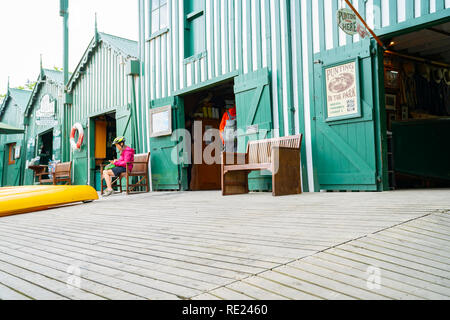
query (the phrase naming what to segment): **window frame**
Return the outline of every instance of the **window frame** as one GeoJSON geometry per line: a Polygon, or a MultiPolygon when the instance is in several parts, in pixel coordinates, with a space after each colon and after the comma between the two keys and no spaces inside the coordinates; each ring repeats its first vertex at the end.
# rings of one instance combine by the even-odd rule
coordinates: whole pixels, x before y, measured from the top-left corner
{"type": "Polygon", "coordinates": [[[165,4],[161,5],[161,0],[151,0],[150,6],[149,11],[150,9],[150,30],[151,38],[155,38],[155,35],[160,35],[168,31],[168,21],[165,26],[161,26],[161,9],[162,7],[166,7],[166,14],[168,19],[169,17],[169,11],[168,9],[170,0],[166,0],[165,4]],[[153,22],[154,24],[153,13],[157,11],[158,13],[158,28],[157,30],[153,30],[153,22]],[[158,5],[154,10],[153,8],[153,1],[158,1],[158,5]]]}
{"type": "Polygon", "coordinates": [[[189,47],[191,50],[190,54],[188,55],[186,47],[187,45],[186,41],[187,37],[186,36],[186,32],[192,32],[191,25],[194,21],[201,18],[203,23],[203,29],[206,30],[206,4],[204,0],[193,0],[201,2],[201,8],[195,9],[189,12],[185,11],[184,14],[184,25],[185,33],[184,42],[185,40],[184,49],[184,62],[187,63],[192,60],[196,60],[206,54],[207,46],[206,32],[204,32],[203,47],[199,52],[192,52],[192,43],[189,43],[189,47]]]}

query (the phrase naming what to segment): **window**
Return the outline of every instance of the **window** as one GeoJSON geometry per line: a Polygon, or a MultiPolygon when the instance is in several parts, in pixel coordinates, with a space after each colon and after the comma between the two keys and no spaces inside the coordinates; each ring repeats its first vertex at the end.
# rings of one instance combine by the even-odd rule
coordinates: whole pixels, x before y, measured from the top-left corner
{"type": "Polygon", "coordinates": [[[185,10],[185,58],[191,57],[195,55],[203,53],[206,49],[206,38],[205,23],[204,4],[204,0],[184,0],[185,10]]]}
{"type": "Polygon", "coordinates": [[[168,9],[167,0],[152,0],[151,2],[152,4],[151,9],[152,13],[151,14],[152,24],[151,33],[153,34],[163,29],[168,27],[168,9]]]}
{"type": "Polygon", "coordinates": [[[9,147],[9,165],[14,165],[16,163],[15,158],[16,148],[16,144],[14,143],[15,144],[10,144],[9,147]]]}

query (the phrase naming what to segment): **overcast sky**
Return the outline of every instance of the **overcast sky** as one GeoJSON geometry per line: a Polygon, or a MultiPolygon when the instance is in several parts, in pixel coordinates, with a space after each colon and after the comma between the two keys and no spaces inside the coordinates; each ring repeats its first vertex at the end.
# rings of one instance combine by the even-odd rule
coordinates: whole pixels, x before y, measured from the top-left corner
{"type": "MultiPolygon", "coordinates": [[[[0,93],[5,93],[7,85],[8,76],[10,76],[11,87],[16,87],[24,84],[28,79],[35,81],[38,77],[40,56],[42,52],[44,68],[63,67],[62,19],[59,15],[59,0],[0,0],[0,93]]],[[[70,56],[70,72],[76,67],[94,34],[95,11],[98,15],[99,31],[135,40],[138,40],[138,17],[137,0],[69,0],[70,56]]]]}

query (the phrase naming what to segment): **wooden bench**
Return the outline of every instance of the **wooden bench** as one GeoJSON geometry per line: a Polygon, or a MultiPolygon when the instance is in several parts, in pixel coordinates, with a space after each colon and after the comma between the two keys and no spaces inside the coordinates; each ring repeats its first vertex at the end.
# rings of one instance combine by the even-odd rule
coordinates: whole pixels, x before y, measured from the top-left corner
{"type": "Polygon", "coordinates": [[[40,171],[35,171],[35,176],[38,177],[39,183],[41,185],[46,184],[50,184],[57,185],[61,183],[65,185],[72,185],[72,178],[71,174],[72,168],[72,162],[67,162],[65,163],[60,163],[55,165],[55,170],[52,174],[48,170],[48,166],[39,166],[43,169],[40,171]],[[53,179],[47,178],[49,179],[44,179],[45,176],[49,176],[51,174],[53,179]]]}
{"type": "MultiPolygon", "coordinates": [[[[112,182],[113,186],[119,188],[121,193],[123,192],[122,179],[126,178],[126,193],[129,194],[139,187],[145,187],[146,192],[150,192],[149,169],[150,153],[145,154],[139,154],[134,156],[134,162],[127,162],[127,172],[123,173],[118,177],[113,178],[112,182]],[[133,177],[142,178],[136,183],[130,183],[130,178],[133,177]],[[130,173],[128,167],[131,163],[133,167],[130,173]]],[[[104,191],[106,186],[104,183],[104,179],[102,175],[101,188],[101,195],[104,191]]],[[[101,172],[103,175],[104,168],[104,164],[101,167],[101,172]]]]}
{"type": "Polygon", "coordinates": [[[249,141],[247,148],[247,153],[243,154],[235,153],[222,153],[222,162],[221,166],[222,180],[222,192],[223,196],[245,194],[249,192],[248,183],[248,175],[253,171],[270,171],[272,174],[272,180],[273,196],[278,196],[298,194],[302,193],[300,167],[300,154],[302,139],[302,135],[295,136],[255,141],[249,141]]]}

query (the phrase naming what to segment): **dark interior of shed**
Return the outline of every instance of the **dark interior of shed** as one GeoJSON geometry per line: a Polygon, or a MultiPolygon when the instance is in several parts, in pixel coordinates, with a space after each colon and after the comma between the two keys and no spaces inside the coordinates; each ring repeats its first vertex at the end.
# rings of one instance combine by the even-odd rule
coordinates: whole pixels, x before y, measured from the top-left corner
{"type": "Polygon", "coordinates": [[[109,160],[113,160],[118,158],[117,150],[112,144],[117,135],[116,116],[115,112],[108,114],[102,115],[94,119],[95,125],[95,146],[94,146],[96,170],[96,187],[99,191],[100,187],[100,182],[101,178],[100,167],[103,164],[107,164],[109,160]]]}
{"type": "MultiPolygon", "coordinates": [[[[204,90],[188,95],[184,96],[185,123],[185,127],[190,133],[194,140],[194,123],[197,121],[201,122],[202,132],[202,137],[209,129],[219,129],[222,117],[226,110],[226,105],[235,105],[234,83],[234,79],[204,90]]],[[[219,163],[211,165],[206,164],[203,159],[202,164],[194,164],[194,145],[192,145],[192,159],[191,164],[188,169],[189,190],[193,191],[208,190],[221,190],[221,169],[219,163]]],[[[204,139],[202,145],[202,152],[212,141],[206,141],[204,139]]]]}
{"type": "Polygon", "coordinates": [[[50,130],[39,136],[38,151],[38,155],[40,158],[39,164],[43,165],[48,165],[51,160],[52,160],[53,156],[53,130],[50,130]]]}
{"type": "Polygon", "coordinates": [[[389,39],[386,44],[389,48],[384,57],[385,77],[385,102],[388,143],[389,178],[391,189],[424,188],[439,188],[450,187],[450,23],[443,24],[389,39]]]}

